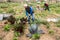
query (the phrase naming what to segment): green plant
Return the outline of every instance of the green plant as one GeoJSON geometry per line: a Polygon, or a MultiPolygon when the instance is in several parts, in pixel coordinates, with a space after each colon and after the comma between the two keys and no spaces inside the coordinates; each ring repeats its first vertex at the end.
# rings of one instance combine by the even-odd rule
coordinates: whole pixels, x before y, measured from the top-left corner
{"type": "Polygon", "coordinates": [[[18,40],[17,37],[14,37],[13,40],[18,40]]]}
{"type": "Polygon", "coordinates": [[[4,30],[7,31],[9,31],[11,27],[11,25],[7,24],[4,26],[4,30]]]}
{"type": "Polygon", "coordinates": [[[53,35],[54,33],[54,31],[53,30],[49,30],[49,34],[53,35]]]}
{"type": "Polygon", "coordinates": [[[39,39],[40,37],[40,35],[38,34],[33,34],[32,38],[35,39],[39,39]]]}
{"type": "Polygon", "coordinates": [[[14,37],[13,40],[18,40],[18,38],[20,35],[20,33],[15,31],[14,33],[14,37]]]}
{"type": "Polygon", "coordinates": [[[17,37],[20,36],[20,33],[15,31],[14,35],[17,37]]]}
{"type": "Polygon", "coordinates": [[[0,8],[8,8],[8,5],[6,4],[2,4],[4,3],[0,4],[0,8]]]}

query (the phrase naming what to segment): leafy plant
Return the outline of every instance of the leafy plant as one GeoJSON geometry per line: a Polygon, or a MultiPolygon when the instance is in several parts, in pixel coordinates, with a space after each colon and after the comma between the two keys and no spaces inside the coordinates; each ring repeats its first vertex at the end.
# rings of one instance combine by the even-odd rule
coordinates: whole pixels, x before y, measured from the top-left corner
{"type": "Polygon", "coordinates": [[[20,33],[15,31],[13,40],[18,40],[18,38],[20,35],[20,33]]]}
{"type": "Polygon", "coordinates": [[[8,8],[7,13],[14,13],[14,9],[12,8],[8,8]]]}
{"type": "Polygon", "coordinates": [[[17,37],[14,37],[13,40],[18,40],[17,37]]]}
{"type": "Polygon", "coordinates": [[[20,33],[15,31],[14,35],[17,37],[20,36],[20,33]]]}
{"type": "Polygon", "coordinates": [[[39,39],[40,37],[40,35],[38,34],[33,34],[32,38],[35,39],[39,39]]]}
{"type": "Polygon", "coordinates": [[[7,24],[4,26],[4,30],[7,31],[9,31],[11,27],[11,25],[7,24]]]}

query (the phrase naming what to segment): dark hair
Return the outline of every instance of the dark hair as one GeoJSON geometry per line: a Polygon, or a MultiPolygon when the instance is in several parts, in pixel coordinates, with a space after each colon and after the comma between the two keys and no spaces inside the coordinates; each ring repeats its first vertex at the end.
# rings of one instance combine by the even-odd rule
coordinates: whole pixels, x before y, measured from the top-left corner
{"type": "Polygon", "coordinates": [[[30,7],[28,5],[27,8],[24,9],[29,13],[30,13],[30,7]]]}
{"type": "MultiPolygon", "coordinates": [[[[29,13],[30,13],[31,10],[29,6],[28,6],[24,9],[29,13]]],[[[31,12],[34,13],[34,10],[31,12]]]]}

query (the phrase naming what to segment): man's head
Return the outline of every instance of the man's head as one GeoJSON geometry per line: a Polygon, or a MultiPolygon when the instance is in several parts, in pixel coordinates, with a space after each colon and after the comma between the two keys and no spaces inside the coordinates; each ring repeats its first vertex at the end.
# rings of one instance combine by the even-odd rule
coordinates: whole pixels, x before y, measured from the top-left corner
{"type": "Polygon", "coordinates": [[[27,8],[28,5],[26,4],[24,4],[24,8],[27,8]]]}
{"type": "Polygon", "coordinates": [[[41,6],[37,5],[37,9],[38,8],[41,6]]]}

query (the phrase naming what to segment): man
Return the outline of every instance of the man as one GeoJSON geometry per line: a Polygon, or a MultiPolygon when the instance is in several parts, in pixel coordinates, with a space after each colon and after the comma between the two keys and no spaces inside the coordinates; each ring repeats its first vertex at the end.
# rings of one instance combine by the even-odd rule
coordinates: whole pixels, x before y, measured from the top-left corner
{"type": "Polygon", "coordinates": [[[26,15],[28,19],[29,24],[30,22],[30,17],[32,17],[32,21],[34,21],[34,11],[32,7],[27,5],[28,4],[24,4],[25,12],[26,10],[26,15]]]}
{"type": "Polygon", "coordinates": [[[44,3],[44,6],[45,10],[51,11],[49,9],[49,5],[46,3],[44,3]]]}

